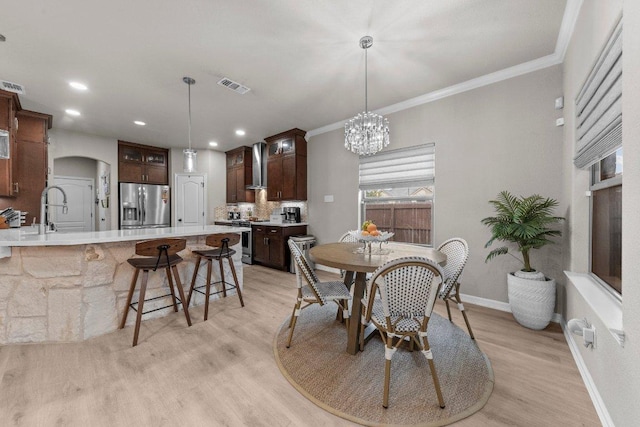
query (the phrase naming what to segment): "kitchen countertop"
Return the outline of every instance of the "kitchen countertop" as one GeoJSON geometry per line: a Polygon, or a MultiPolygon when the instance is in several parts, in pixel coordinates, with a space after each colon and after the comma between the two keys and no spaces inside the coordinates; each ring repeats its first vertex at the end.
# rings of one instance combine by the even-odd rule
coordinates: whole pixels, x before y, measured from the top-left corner
{"type": "Polygon", "coordinates": [[[237,232],[249,231],[248,227],[234,227],[215,225],[205,226],[175,227],[104,231],[92,232],[75,232],[71,233],[61,232],[50,233],[40,236],[35,228],[27,227],[0,230],[0,247],[55,246],[62,246],[129,241],[142,240],[165,237],[182,237],[204,235],[216,233],[237,232]]]}
{"type": "MultiPolygon", "coordinates": [[[[251,225],[255,225],[274,226],[282,227],[303,226],[308,226],[308,222],[294,223],[279,223],[267,221],[250,221],[251,225]]],[[[232,220],[217,220],[214,222],[219,223],[226,223],[231,224],[232,220]]],[[[235,221],[240,221],[238,220],[233,220],[235,221]]]]}

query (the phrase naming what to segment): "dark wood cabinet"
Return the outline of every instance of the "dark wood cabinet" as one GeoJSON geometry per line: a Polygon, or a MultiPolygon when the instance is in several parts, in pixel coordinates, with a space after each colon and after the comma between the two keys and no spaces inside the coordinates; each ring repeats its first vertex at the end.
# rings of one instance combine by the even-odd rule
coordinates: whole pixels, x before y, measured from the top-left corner
{"type": "Polygon", "coordinates": [[[122,141],[118,141],[119,165],[118,171],[119,182],[129,182],[168,185],[168,150],[160,148],[122,141]]]}
{"type": "Polygon", "coordinates": [[[307,132],[295,128],[288,131],[266,138],[267,148],[267,200],[272,201],[301,200],[307,200],[307,143],[304,137],[307,132]]]}
{"type": "Polygon", "coordinates": [[[253,255],[253,262],[259,264],[285,271],[289,271],[290,259],[290,252],[287,243],[290,236],[303,234],[307,233],[307,225],[295,226],[272,226],[252,225],[253,255]]]}
{"type": "Polygon", "coordinates": [[[247,190],[246,186],[251,184],[252,180],[252,174],[251,147],[240,147],[226,152],[227,158],[227,182],[226,203],[233,203],[244,202],[251,203],[255,202],[255,192],[252,190],[247,190]]]}
{"type": "Polygon", "coordinates": [[[5,131],[8,137],[8,143],[9,159],[0,159],[0,196],[15,197],[19,191],[17,179],[19,166],[18,162],[19,154],[17,136],[18,120],[15,113],[20,110],[20,102],[16,94],[0,90],[0,130],[5,131]]]}
{"type": "Polygon", "coordinates": [[[11,197],[0,197],[0,208],[12,207],[17,210],[27,212],[25,220],[27,225],[33,221],[40,222],[39,214],[41,193],[47,184],[48,160],[48,131],[52,126],[52,116],[44,114],[25,110],[21,110],[14,113],[19,125],[15,134],[16,147],[13,151],[12,162],[17,171],[13,173],[13,193],[11,197]]]}
{"type": "Polygon", "coordinates": [[[26,224],[31,224],[34,220],[41,223],[40,212],[41,193],[47,184],[48,160],[48,131],[52,126],[52,116],[24,110],[17,113],[19,124],[17,139],[19,147],[17,188],[18,192],[16,204],[20,209],[29,212],[26,216],[26,224]]]}

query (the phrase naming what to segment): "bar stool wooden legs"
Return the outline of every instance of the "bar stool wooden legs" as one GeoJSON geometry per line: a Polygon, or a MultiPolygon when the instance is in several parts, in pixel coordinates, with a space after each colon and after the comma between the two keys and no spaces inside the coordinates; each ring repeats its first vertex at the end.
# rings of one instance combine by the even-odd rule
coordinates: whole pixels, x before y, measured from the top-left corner
{"type": "Polygon", "coordinates": [[[208,320],[208,313],[211,290],[211,285],[222,284],[222,290],[214,292],[214,294],[222,293],[225,298],[227,295],[227,284],[231,289],[235,288],[240,301],[241,306],[244,307],[242,292],[240,287],[232,257],[237,252],[229,247],[239,243],[240,235],[232,233],[210,235],[206,237],[206,244],[217,249],[192,251],[198,257],[196,263],[191,282],[190,290],[187,300],[189,305],[193,291],[199,292],[205,296],[205,303],[204,320],[208,320]],[[207,273],[205,285],[195,286],[197,276],[201,261],[204,257],[207,263],[207,273]],[[221,281],[212,282],[211,278],[212,274],[212,266],[214,258],[218,262],[221,281]],[[225,279],[223,260],[225,259],[228,261],[231,272],[233,276],[234,283],[229,283],[225,279]],[[198,290],[205,286],[205,292],[198,290]]]}
{"type": "MultiPolygon", "coordinates": [[[[118,329],[124,329],[130,308],[136,311],[136,321],[133,340],[133,346],[137,346],[142,315],[151,312],[173,306],[174,312],[178,311],[177,303],[182,303],[186,300],[176,265],[184,260],[176,253],[186,248],[186,239],[160,239],[136,243],[136,255],[144,256],[139,258],[130,258],[128,261],[135,269],[128,294],[125,309],[118,329]],[[159,268],[164,269],[167,276],[170,294],[159,296],[145,301],[149,270],[155,271],[159,268]],[[157,308],[144,312],[144,302],[170,296],[172,297],[172,305],[157,308]],[[135,290],[138,277],[142,269],[142,276],[138,301],[132,304],[132,298],[135,290]],[[175,296],[174,285],[174,278],[179,295],[179,299],[175,296]]],[[[188,326],[191,326],[191,320],[188,311],[188,304],[182,304],[188,326]]]]}

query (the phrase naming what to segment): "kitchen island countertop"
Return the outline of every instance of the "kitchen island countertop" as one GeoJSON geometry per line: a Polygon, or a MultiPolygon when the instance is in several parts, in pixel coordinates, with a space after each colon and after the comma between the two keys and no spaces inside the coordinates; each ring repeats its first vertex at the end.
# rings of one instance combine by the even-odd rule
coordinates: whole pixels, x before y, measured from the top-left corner
{"type": "Polygon", "coordinates": [[[86,244],[132,241],[170,237],[185,237],[219,233],[250,231],[244,227],[233,227],[213,225],[205,226],[173,227],[123,230],[98,231],[94,232],[58,232],[39,235],[36,228],[26,227],[0,230],[0,258],[3,257],[3,250],[12,247],[47,246],[62,246],[86,244]]]}
{"type": "MultiPolygon", "coordinates": [[[[294,223],[285,223],[266,221],[249,221],[252,226],[257,225],[269,226],[288,227],[297,226],[301,226],[310,225],[306,222],[294,223]]],[[[239,220],[216,220],[215,223],[222,223],[231,225],[233,221],[241,221],[239,220]]]]}

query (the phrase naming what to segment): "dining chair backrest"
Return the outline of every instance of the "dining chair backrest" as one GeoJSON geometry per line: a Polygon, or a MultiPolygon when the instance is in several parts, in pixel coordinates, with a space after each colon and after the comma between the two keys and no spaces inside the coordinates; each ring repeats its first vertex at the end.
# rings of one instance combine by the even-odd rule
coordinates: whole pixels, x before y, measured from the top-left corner
{"type": "Polygon", "coordinates": [[[442,270],[437,264],[426,258],[420,257],[403,257],[388,262],[379,267],[374,273],[368,285],[368,299],[369,313],[374,301],[377,289],[379,292],[384,314],[387,318],[392,315],[410,319],[423,316],[430,317],[438,292],[438,288],[442,280],[443,274],[442,270]]]}
{"type": "Polygon", "coordinates": [[[236,252],[231,252],[230,247],[235,245],[239,243],[240,239],[240,235],[236,233],[224,233],[222,234],[213,234],[206,237],[205,243],[209,246],[219,248],[219,256],[225,257],[229,257],[236,252]]]}
{"type": "Polygon", "coordinates": [[[319,279],[313,270],[309,265],[304,255],[296,244],[292,240],[288,240],[288,244],[291,252],[291,256],[294,257],[296,273],[296,280],[298,288],[303,288],[303,278],[307,283],[317,299],[322,306],[326,301],[318,289],[316,284],[319,282],[319,279]]]}
{"type": "Polygon", "coordinates": [[[211,234],[206,237],[206,245],[213,247],[222,247],[225,239],[227,239],[227,245],[230,247],[235,245],[239,243],[240,239],[240,235],[236,233],[224,233],[222,234],[211,234]]]}
{"type": "Polygon", "coordinates": [[[165,252],[169,255],[173,255],[180,251],[184,250],[186,247],[186,239],[182,238],[166,238],[162,239],[157,239],[142,241],[135,244],[135,251],[136,255],[142,256],[155,257],[159,256],[161,252],[165,252]]]}
{"type": "Polygon", "coordinates": [[[440,293],[444,295],[448,294],[451,289],[458,280],[461,273],[467,261],[469,254],[469,250],[467,242],[461,238],[451,238],[442,243],[437,249],[447,255],[447,262],[443,269],[445,281],[440,293]]]}
{"type": "Polygon", "coordinates": [[[343,234],[338,241],[340,242],[347,243],[358,243],[358,239],[348,232],[347,232],[343,234]]]}
{"type": "Polygon", "coordinates": [[[156,262],[153,271],[156,271],[161,262],[166,262],[165,268],[170,265],[170,257],[176,254],[180,251],[186,249],[186,239],[182,238],[165,238],[163,239],[157,239],[142,241],[135,244],[135,251],[136,255],[148,257],[156,257],[156,262]]]}

